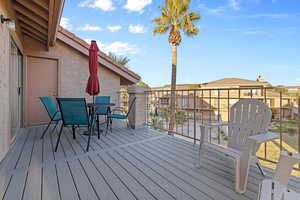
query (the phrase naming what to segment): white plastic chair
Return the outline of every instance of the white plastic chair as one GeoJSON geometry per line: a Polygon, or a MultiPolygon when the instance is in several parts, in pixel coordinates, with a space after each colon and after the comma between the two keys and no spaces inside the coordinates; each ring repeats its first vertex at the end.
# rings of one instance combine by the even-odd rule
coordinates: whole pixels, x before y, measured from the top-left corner
{"type": "Polygon", "coordinates": [[[201,167],[201,161],[206,150],[217,152],[227,158],[234,160],[235,166],[235,190],[239,193],[243,193],[246,191],[249,168],[250,164],[256,164],[262,174],[264,174],[260,166],[258,158],[256,157],[256,153],[260,145],[265,142],[273,140],[278,138],[278,135],[267,131],[271,118],[272,113],[268,106],[259,100],[251,99],[243,99],[233,105],[230,111],[230,119],[228,124],[222,123],[204,124],[200,125],[201,131],[201,135],[199,153],[197,167],[201,167]],[[222,146],[208,142],[208,128],[219,127],[222,126],[228,126],[228,143],[227,147],[222,146]]]}
{"type": "Polygon", "coordinates": [[[264,179],[260,185],[259,190],[258,196],[258,200],[299,200],[300,198],[300,194],[297,193],[287,188],[288,183],[290,175],[291,175],[293,167],[295,164],[300,163],[300,154],[287,152],[281,152],[280,158],[276,168],[275,173],[273,179],[264,179]]]}

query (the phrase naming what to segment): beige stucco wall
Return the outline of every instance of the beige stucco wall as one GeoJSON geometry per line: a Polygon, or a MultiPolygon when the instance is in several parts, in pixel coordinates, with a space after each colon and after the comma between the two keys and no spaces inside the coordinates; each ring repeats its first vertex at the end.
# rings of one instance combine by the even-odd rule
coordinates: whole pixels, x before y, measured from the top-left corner
{"type": "MultiPolygon", "coordinates": [[[[24,51],[27,56],[36,56],[43,57],[54,58],[59,60],[59,86],[58,91],[60,97],[84,97],[92,99],[85,91],[86,86],[89,75],[88,64],[88,57],[67,45],[59,40],[57,40],[55,47],[50,47],[49,51],[46,51],[45,47],[38,42],[32,39],[25,37],[24,47],[24,51]]],[[[112,97],[112,102],[118,102],[117,93],[120,89],[120,76],[114,73],[105,67],[100,65],[99,70],[100,84],[101,90],[100,95],[108,95],[112,97]]]]}
{"type": "Polygon", "coordinates": [[[10,130],[9,99],[9,49],[10,45],[9,33],[5,26],[0,24],[0,79],[0,160],[1,160],[7,151],[9,147],[10,130]]]}
{"type": "MultiPolygon", "coordinates": [[[[11,126],[10,105],[9,88],[10,52],[10,45],[11,39],[12,37],[22,51],[22,48],[20,40],[21,39],[18,34],[14,32],[10,33],[5,24],[0,24],[0,161],[4,157],[8,150],[11,142],[10,140],[11,136],[11,126]]],[[[3,14],[5,17],[14,18],[10,3],[5,0],[0,0],[0,14],[3,14]]]]}

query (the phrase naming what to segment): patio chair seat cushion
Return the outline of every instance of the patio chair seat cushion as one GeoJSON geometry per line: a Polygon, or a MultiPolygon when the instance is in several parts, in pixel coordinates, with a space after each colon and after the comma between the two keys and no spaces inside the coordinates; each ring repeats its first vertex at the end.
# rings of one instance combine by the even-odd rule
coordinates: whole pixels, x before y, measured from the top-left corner
{"type": "Polygon", "coordinates": [[[128,117],[126,115],[118,114],[113,114],[112,113],[111,118],[120,119],[125,119],[128,117]]]}

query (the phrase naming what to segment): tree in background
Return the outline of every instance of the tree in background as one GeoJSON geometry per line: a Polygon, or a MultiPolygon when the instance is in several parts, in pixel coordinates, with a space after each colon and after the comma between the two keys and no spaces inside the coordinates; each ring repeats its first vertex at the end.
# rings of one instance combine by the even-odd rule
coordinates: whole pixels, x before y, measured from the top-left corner
{"type": "Polygon", "coordinates": [[[147,87],[145,88],[150,88],[150,86],[146,83],[142,81],[141,81],[137,83],[138,86],[147,87]]]}
{"type": "Polygon", "coordinates": [[[172,134],[174,128],[175,122],[175,92],[176,88],[177,54],[177,46],[179,46],[182,40],[181,32],[188,36],[193,36],[198,34],[199,30],[194,24],[194,22],[200,19],[200,15],[195,12],[189,12],[189,8],[191,0],[165,0],[165,7],[159,6],[161,12],[161,16],[152,20],[152,22],[158,25],[153,31],[154,35],[159,34],[166,34],[169,30],[169,36],[168,40],[172,47],[172,65],[171,88],[171,119],[169,125],[169,134],[172,134]]]}
{"type": "Polygon", "coordinates": [[[129,64],[130,60],[128,57],[124,56],[118,56],[110,52],[109,52],[108,56],[118,63],[124,66],[128,67],[128,62],[129,64]]]}

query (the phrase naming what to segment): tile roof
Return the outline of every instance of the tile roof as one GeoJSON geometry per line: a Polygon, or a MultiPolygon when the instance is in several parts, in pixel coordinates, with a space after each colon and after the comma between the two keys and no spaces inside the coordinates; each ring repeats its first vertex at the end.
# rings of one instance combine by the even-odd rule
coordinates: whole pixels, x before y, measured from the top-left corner
{"type": "Polygon", "coordinates": [[[249,85],[253,86],[254,85],[271,86],[268,82],[262,82],[251,80],[236,78],[224,78],[222,79],[221,79],[204,84],[202,85],[209,86],[215,86],[213,85],[219,86],[236,85],[249,85]]]}
{"type": "MultiPolygon", "coordinates": [[[[99,51],[99,55],[101,58],[114,65],[121,69],[121,70],[129,75],[134,78],[138,80],[142,79],[141,78],[139,75],[134,72],[130,70],[126,67],[122,65],[115,61],[103,52],[101,51],[99,51]]],[[[64,35],[68,37],[82,46],[87,49],[89,49],[89,44],[80,38],[78,37],[74,34],[60,26],[58,31],[64,35]]]]}

